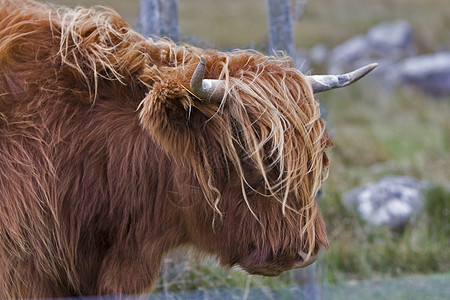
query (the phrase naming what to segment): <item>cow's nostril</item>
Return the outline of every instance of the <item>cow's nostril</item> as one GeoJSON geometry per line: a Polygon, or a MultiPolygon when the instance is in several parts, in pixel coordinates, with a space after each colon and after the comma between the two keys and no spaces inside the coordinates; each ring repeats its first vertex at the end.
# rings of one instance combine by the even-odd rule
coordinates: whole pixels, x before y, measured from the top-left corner
{"type": "Polygon", "coordinates": [[[300,251],[296,253],[296,261],[299,262],[304,262],[306,259],[307,258],[307,254],[305,252],[301,251],[300,251]]]}
{"type": "Polygon", "coordinates": [[[296,255],[296,260],[295,267],[300,268],[306,267],[307,266],[313,263],[317,259],[318,255],[312,255],[308,256],[308,254],[302,251],[299,251],[296,255]]]}

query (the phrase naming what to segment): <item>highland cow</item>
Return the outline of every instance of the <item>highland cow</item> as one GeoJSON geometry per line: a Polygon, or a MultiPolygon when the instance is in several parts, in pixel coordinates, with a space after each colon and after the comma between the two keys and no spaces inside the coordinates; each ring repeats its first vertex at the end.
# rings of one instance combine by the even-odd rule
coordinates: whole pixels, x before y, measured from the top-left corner
{"type": "Polygon", "coordinates": [[[327,172],[328,160],[324,150],[331,144],[313,92],[348,84],[363,75],[353,73],[335,77],[307,77],[295,69],[288,57],[269,57],[254,51],[236,51],[228,53],[176,45],[166,39],[157,42],[145,38],[131,29],[117,13],[106,9],[99,10],[56,8],[29,0],[0,0],[0,289],[0,298],[57,297],[76,295],[121,294],[138,293],[155,283],[164,255],[174,248],[186,246],[215,255],[222,266],[239,266],[251,273],[273,276],[296,267],[304,267],[314,261],[321,247],[328,247],[325,228],[315,197],[327,172]]]}

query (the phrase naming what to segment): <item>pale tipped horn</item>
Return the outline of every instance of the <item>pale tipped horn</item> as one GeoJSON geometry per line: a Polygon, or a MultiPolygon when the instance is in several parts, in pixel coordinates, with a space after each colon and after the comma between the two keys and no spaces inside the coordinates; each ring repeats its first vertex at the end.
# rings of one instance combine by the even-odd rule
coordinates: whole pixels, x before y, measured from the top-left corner
{"type": "Polygon", "coordinates": [[[312,87],[314,93],[318,93],[332,89],[346,86],[358,80],[366,75],[379,65],[377,63],[373,63],[360,68],[351,72],[345,74],[335,75],[319,75],[307,76],[307,78],[312,87]]]}
{"type": "Polygon", "coordinates": [[[221,100],[224,94],[224,82],[221,80],[204,79],[205,72],[206,68],[206,58],[202,55],[199,63],[194,72],[190,81],[190,87],[192,92],[198,97],[202,99],[221,100]]]}

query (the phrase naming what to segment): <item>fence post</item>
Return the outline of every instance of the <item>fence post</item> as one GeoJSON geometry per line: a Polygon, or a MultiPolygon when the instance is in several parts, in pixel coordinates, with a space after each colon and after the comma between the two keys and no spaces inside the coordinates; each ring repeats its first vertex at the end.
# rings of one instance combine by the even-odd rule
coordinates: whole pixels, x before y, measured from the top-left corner
{"type": "Polygon", "coordinates": [[[320,298],[318,289],[316,267],[316,263],[315,263],[303,269],[296,269],[292,271],[293,273],[294,282],[299,285],[303,294],[303,299],[312,300],[319,300],[320,298]]]}
{"type": "Polygon", "coordinates": [[[281,50],[284,51],[295,60],[295,47],[293,29],[293,23],[291,9],[291,0],[266,0],[266,5],[268,28],[268,51],[271,55],[273,51],[281,50]]]}
{"type": "Polygon", "coordinates": [[[161,28],[162,36],[167,36],[176,43],[178,43],[180,30],[178,20],[179,20],[178,15],[178,0],[161,0],[162,20],[162,24],[161,28]]]}
{"type": "Polygon", "coordinates": [[[168,37],[177,43],[179,34],[180,33],[178,19],[178,0],[140,0],[140,5],[138,25],[139,30],[145,37],[151,36],[168,37]]]}

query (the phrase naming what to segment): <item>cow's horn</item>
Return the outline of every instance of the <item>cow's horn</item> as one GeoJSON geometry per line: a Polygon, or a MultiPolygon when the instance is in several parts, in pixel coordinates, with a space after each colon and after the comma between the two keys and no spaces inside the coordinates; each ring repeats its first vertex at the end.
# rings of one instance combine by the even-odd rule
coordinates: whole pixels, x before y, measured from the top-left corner
{"type": "Polygon", "coordinates": [[[202,54],[201,59],[192,76],[190,83],[190,87],[192,92],[198,97],[202,99],[215,100],[219,101],[223,98],[224,90],[223,86],[224,84],[222,80],[203,79],[205,74],[206,66],[206,59],[202,54]]]}
{"type": "Polygon", "coordinates": [[[332,89],[346,86],[358,80],[367,74],[379,65],[377,63],[373,63],[348,73],[339,75],[319,75],[307,76],[307,78],[312,87],[314,93],[318,93],[332,89]]]}

